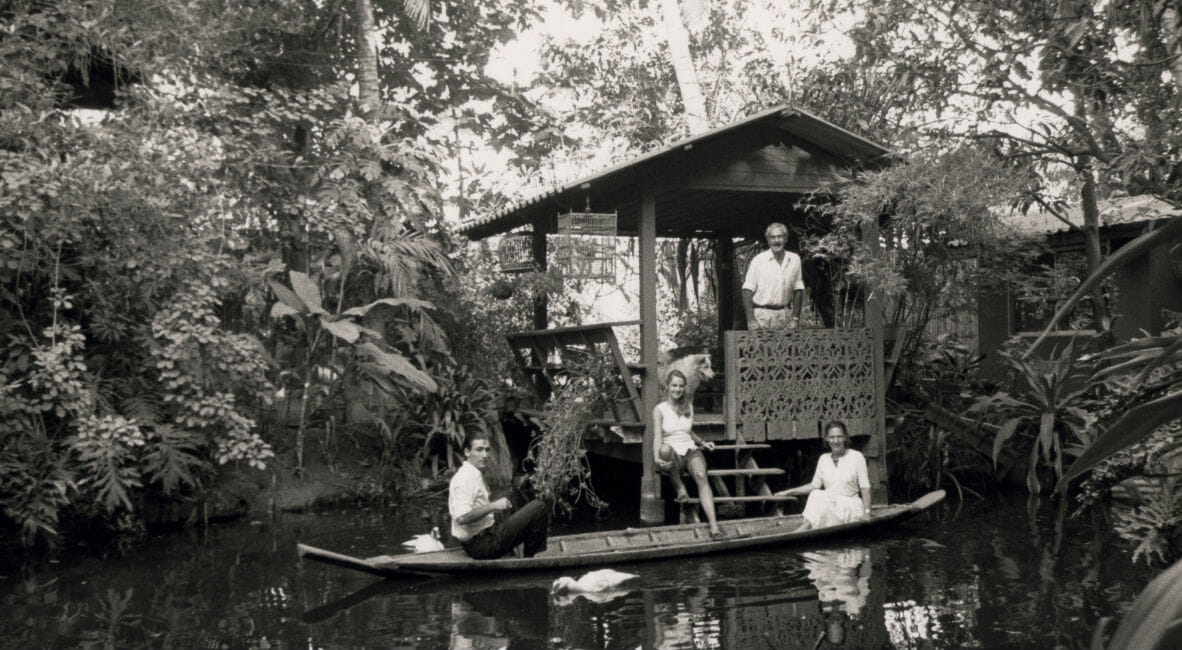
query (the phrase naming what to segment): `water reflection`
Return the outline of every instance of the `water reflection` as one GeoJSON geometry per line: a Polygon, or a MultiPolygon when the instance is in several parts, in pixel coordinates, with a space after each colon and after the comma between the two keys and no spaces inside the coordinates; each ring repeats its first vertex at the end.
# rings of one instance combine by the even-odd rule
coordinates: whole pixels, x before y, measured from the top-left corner
{"type": "Polygon", "coordinates": [[[858,621],[866,605],[870,590],[871,561],[869,549],[864,547],[845,548],[802,552],[801,557],[817,590],[825,627],[824,638],[829,644],[841,646],[845,643],[847,625],[851,620],[858,621]]]}
{"type": "Polygon", "coordinates": [[[783,649],[850,648],[1086,648],[1095,620],[1118,613],[1149,578],[1107,543],[1102,520],[1066,519],[1053,509],[1039,508],[1028,519],[1024,503],[1019,500],[967,506],[964,512],[914,520],[881,537],[805,547],[784,547],[714,557],[614,566],[639,576],[612,593],[560,598],[549,595],[556,573],[471,580],[384,581],[298,560],[293,550],[296,538],[354,554],[396,551],[407,531],[422,530],[422,521],[401,526],[351,515],[291,517],[286,525],[219,527],[204,534],[164,535],[132,554],[65,558],[60,562],[0,567],[0,646],[46,648],[506,648],[783,649]]]}
{"type": "Polygon", "coordinates": [[[519,591],[480,592],[454,597],[451,602],[451,634],[449,647],[454,650],[471,648],[488,649],[509,648],[511,639],[513,648],[532,647],[544,648],[548,638],[548,626],[542,624],[532,612],[545,611],[547,594],[543,589],[528,589],[519,591]]]}

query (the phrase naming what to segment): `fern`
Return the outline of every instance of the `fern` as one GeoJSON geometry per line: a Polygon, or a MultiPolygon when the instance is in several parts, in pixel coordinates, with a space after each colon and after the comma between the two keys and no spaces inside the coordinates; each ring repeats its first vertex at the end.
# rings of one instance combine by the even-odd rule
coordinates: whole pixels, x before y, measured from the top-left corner
{"type": "Polygon", "coordinates": [[[1155,561],[1163,562],[1174,559],[1170,557],[1170,545],[1171,539],[1182,533],[1182,491],[1175,480],[1165,481],[1160,491],[1155,491],[1145,503],[1127,512],[1117,512],[1114,529],[1123,539],[1137,544],[1133,552],[1134,563],[1143,557],[1147,563],[1155,561]]]}
{"type": "Polygon", "coordinates": [[[162,413],[155,395],[149,395],[141,393],[126,398],[121,402],[122,412],[131,419],[150,427],[156,427],[162,418],[162,413]]]}
{"type": "Polygon", "coordinates": [[[201,474],[211,470],[213,466],[202,458],[199,438],[194,434],[165,425],[158,426],[148,438],[143,461],[145,474],[151,483],[159,483],[164,494],[171,495],[181,488],[199,488],[201,474]]]}
{"type": "Polygon", "coordinates": [[[7,437],[6,444],[0,450],[0,496],[0,512],[20,526],[22,543],[32,545],[39,537],[56,538],[58,534],[59,513],[69,502],[69,494],[76,486],[61,457],[44,438],[19,434],[7,437]]]}
{"type": "Polygon", "coordinates": [[[144,446],[143,434],[134,422],[118,416],[92,416],[79,419],[79,433],[68,439],[67,443],[78,459],[81,476],[77,486],[92,488],[98,506],[109,515],[119,509],[134,510],[130,491],[143,487],[142,475],[138,466],[136,449],[144,446]]]}

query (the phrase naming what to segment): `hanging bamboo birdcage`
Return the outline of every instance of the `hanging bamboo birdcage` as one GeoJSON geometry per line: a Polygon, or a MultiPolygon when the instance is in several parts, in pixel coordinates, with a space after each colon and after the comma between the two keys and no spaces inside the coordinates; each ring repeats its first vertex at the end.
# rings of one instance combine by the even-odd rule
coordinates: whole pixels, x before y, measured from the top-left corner
{"type": "Polygon", "coordinates": [[[555,245],[555,264],[565,278],[614,281],[616,274],[615,238],[617,234],[617,213],[594,213],[589,211],[579,212],[571,211],[565,214],[559,214],[557,220],[557,235],[555,245]]]}
{"type": "Polygon", "coordinates": [[[532,233],[525,232],[507,234],[501,238],[497,246],[496,252],[500,270],[505,273],[522,273],[532,271],[535,267],[533,259],[532,243],[533,239],[532,233]]]}

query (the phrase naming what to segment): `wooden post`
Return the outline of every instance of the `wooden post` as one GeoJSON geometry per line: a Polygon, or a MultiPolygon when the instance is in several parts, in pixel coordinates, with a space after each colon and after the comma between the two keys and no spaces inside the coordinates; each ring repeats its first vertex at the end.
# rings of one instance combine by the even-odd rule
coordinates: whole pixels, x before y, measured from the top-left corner
{"type": "Polygon", "coordinates": [[[645,368],[642,387],[643,411],[645,429],[642,447],[643,474],[641,483],[640,514],[642,522],[651,524],[664,523],[664,504],[660,494],[660,478],[655,472],[653,453],[654,434],[651,413],[658,400],[658,384],[657,369],[658,345],[656,287],[657,282],[656,245],[656,206],[654,190],[650,185],[642,190],[641,207],[638,229],[640,289],[639,294],[641,329],[640,333],[641,361],[645,368]]]}
{"type": "Polygon", "coordinates": [[[728,235],[714,239],[715,263],[717,284],[717,294],[719,330],[719,346],[722,344],[722,332],[735,329],[735,303],[734,299],[735,259],[733,241],[728,235]]]}
{"type": "MultiPolygon", "coordinates": [[[[884,327],[883,307],[879,296],[873,292],[866,298],[864,318],[865,326],[871,330],[873,338],[873,355],[875,386],[875,397],[874,434],[869,443],[873,448],[875,453],[867,455],[868,472],[871,485],[872,504],[886,504],[888,500],[887,485],[888,473],[886,461],[886,451],[888,447],[886,437],[885,410],[884,341],[883,331],[884,327]]],[[[873,217],[864,220],[862,224],[862,239],[876,257],[879,253],[879,231],[877,218],[873,217]]]]}
{"type": "MultiPolygon", "coordinates": [[[[547,246],[546,235],[541,222],[535,222],[533,226],[532,247],[533,262],[538,271],[543,272],[547,270],[547,246]]],[[[548,301],[546,296],[543,294],[535,297],[534,306],[533,329],[538,330],[548,329],[548,301]]]]}

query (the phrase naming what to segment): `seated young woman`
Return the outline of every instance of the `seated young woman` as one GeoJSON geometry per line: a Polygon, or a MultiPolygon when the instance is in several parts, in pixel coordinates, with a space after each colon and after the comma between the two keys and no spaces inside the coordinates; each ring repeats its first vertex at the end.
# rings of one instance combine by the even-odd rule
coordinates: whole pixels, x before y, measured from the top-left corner
{"type": "Polygon", "coordinates": [[[713,442],[703,441],[693,430],[693,412],[691,400],[686,393],[687,377],[678,370],[672,370],[667,377],[667,397],[653,409],[653,420],[655,463],[657,470],[668,475],[677,493],[675,499],[679,503],[686,503],[690,499],[681,476],[687,470],[697,485],[699,498],[707,520],[712,538],[721,534],[717,523],[712,492],[706,475],[706,462],[701,449],[713,450],[713,442]]]}
{"type": "Polygon", "coordinates": [[[810,483],[777,492],[776,496],[795,496],[808,494],[808,498],[803,514],[805,521],[799,530],[842,524],[860,520],[869,517],[871,500],[867,466],[864,456],[859,452],[849,448],[850,438],[845,424],[840,421],[832,421],[825,426],[826,438],[831,451],[819,458],[813,479],[810,483]]]}

